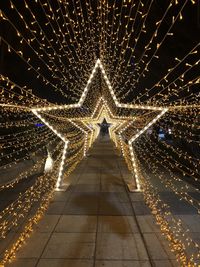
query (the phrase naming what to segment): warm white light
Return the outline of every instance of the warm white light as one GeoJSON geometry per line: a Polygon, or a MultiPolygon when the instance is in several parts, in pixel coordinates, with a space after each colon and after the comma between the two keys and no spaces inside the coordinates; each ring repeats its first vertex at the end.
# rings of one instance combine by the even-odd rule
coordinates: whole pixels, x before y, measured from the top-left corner
{"type": "Polygon", "coordinates": [[[60,166],[58,177],[56,184],[56,190],[60,190],[59,189],[61,185],[61,182],[63,173],[63,169],[65,160],[66,154],[68,143],[69,142],[65,142],[65,143],[62,156],[62,160],[60,166]]]}
{"type": "MultiPolygon", "coordinates": [[[[140,109],[157,110],[161,110],[161,111],[165,108],[160,107],[148,106],[139,105],[127,104],[123,104],[118,102],[117,97],[116,97],[110,82],[107,76],[103,66],[99,58],[97,60],[90,76],[87,83],[86,87],[85,87],[78,103],[67,105],[56,106],[48,107],[48,110],[64,109],[69,108],[74,108],[82,106],[83,103],[85,99],[89,89],[88,85],[90,84],[98,67],[100,68],[102,73],[110,92],[114,102],[117,107],[122,107],[134,109],[140,109]]],[[[43,111],[47,110],[45,106],[44,108],[39,107],[41,108],[36,108],[37,111],[43,111]]]]}
{"type": "MultiPolygon", "coordinates": [[[[38,112],[42,111],[71,108],[77,108],[81,107],[87,95],[89,88],[88,86],[91,82],[98,67],[101,69],[103,76],[108,87],[111,95],[116,106],[119,107],[135,109],[159,110],[162,112],[140,131],[129,140],[129,146],[131,146],[133,141],[134,141],[142,134],[153,124],[169,109],[166,108],[147,106],[128,104],[119,103],[108,78],[101,62],[100,59],[97,59],[96,63],[89,78],[86,86],[84,90],[78,103],[67,105],[56,106],[40,108],[33,108],[32,111],[35,115],[61,139],[64,143],[64,148],[63,152],[62,161],[60,167],[58,178],[57,182],[56,187],[60,186],[63,168],[64,161],[67,147],[67,144],[68,140],[67,140],[43,118],[42,117],[38,112]]],[[[87,145],[88,139],[87,132],[80,127],[76,125],[81,131],[85,133],[84,155],[86,155],[87,145]]],[[[105,107],[111,115],[111,112],[104,99],[102,97],[98,102],[98,103],[92,115],[92,117],[93,117],[101,101],[103,101],[105,107]]],[[[121,116],[120,119],[122,119],[121,116]]]]}
{"type": "Polygon", "coordinates": [[[46,173],[50,172],[53,168],[53,160],[48,150],[48,155],[45,163],[44,172],[46,173]]]}
{"type": "MultiPolygon", "coordinates": [[[[57,180],[56,185],[56,189],[58,189],[61,185],[61,180],[63,172],[63,167],[66,155],[67,146],[69,141],[64,138],[60,133],[58,133],[56,129],[55,130],[53,126],[52,126],[39,114],[37,109],[32,109],[33,114],[36,116],[49,128],[64,142],[64,147],[62,155],[62,160],[60,166],[57,180]]],[[[41,111],[41,109],[38,110],[41,111]]]]}

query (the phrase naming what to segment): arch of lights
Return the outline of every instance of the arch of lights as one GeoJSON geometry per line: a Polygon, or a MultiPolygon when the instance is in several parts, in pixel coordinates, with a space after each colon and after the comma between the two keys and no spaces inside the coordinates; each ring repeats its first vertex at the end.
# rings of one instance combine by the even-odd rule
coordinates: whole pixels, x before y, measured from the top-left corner
{"type": "MultiPolygon", "coordinates": [[[[33,108],[31,111],[61,139],[64,143],[64,145],[62,159],[59,170],[58,178],[56,184],[56,190],[57,188],[58,190],[61,185],[61,178],[63,170],[63,166],[66,155],[68,140],[67,140],[42,117],[39,112],[44,112],[53,110],[57,110],[73,108],[78,108],[82,106],[87,95],[87,93],[89,89],[89,85],[91,82],[95,74],[97,68],[99,67],[101,70],[104,78],[109,89],[111,95],[116,106],[116,107],[132,109],[142,109],[160,111],[160,113],[142,129],[129,140],[129,144],[131,153],[131,158],[133,162],[133,166],[136,166],[132,146],[133,141],[134,141],[150,127],[162,116],[168,111],[168,108],[157,107],[151,106],[144,106],[129,104],[122,104],[118,102],[111,85],[103,67],[100,60],[98,59],[90,76],[86,86],[84,90],[78,103],[77,104],[73,104],[60,106],[56,106],[50,107],[52,106],[41,108],[42,107],[37,108],[33,108]]],[[[137,182],[139,191],[141,189],[137,173],[136,167],[134,167],[135,175],[137,182]]]]}
{"type": "MultiPolygon", "coordinates": [[[[9,28],[13,40],[6,31],[1,33],[1,45],[7,61],[23,63],[24,80],[16,79],[22,75],[15,67],[16,75],[9,73],[1,73],[0,89],[1,99],[0,104],[2,115],[0,123],[1,128],[6,129],[4,134],[0,136],[1,146],[2,172],[11,169],[22,161],[28,160],[29,149],[35,155],[47,147],[54,148],[51,153],[54,158],[54,168],[48,173],[41,175],[35,180],[34,185],[29,188],[1,212],[0,223],[1,238],[5,238],[11,229],[20,223],[21,218],[26,216],[35,202],[41,203],[35,213],[27,222],[24,230],[12,246],[6,250],[2,260],[3,265],[13,258],[43,214],[55,190],[62,190],[64,185],[68,184],[67,178],[84,156],[99,134],[98,123],[105,119],[112,124],[109,130],[113,142],[120,150],[129,168],[133,174],[133,183],[130,187],[143,192],[146,200],[178,260],[182,266],[197,266],[200,255],[200,249],[183,222],[172,214],[170,207],[162,198],[158,190],[152,182],[150,172],[164,186],[176,195],[178,199],[186,201],[200,214],[199,199],[190,194],[190,190],[199,194],[199,159],[182,146],[174,146],[169,143],[158,142],[155,127],[172,131],[174,139],[199,148],[199,81],[200,44],[197,39],[187,47],[175,51],[175,55],[169,56],[169,63],[166,59],[167,47],[176,47],[177,26],[183,28],[191,10],[197,10],[197,1],[191,0],[178,1],[174,0],[166,1],[159,10],[158,17],[152,15],[156,8],[156,0],[144,1],[92,1],[32,0],[20,1],[12,0],[4,4],[0,12],[1,26],[9,28]],[[67,104],[58,104],[43,98],[54,93],[67,104]],[[35,120],[44,126],[37,129],[33,127],[35,120]],[[156,78],[156,65],[163,62],[160,66],[161,70],[156,78]],[[42,88],[43,94],[38,93],[35,87],[42,88]],[[30,90],[30,81],[36,81],[30,90]],[[36,15],[39,11],[42,19],[36,15]],[[164,172],[160,171],[161,165],[164,172]]],[[[10,181],[0,185],[0,191],[10,190],[29,177],[44,164],[45,158],[34,163],[33,167],[18,174],[10,181]]]]}

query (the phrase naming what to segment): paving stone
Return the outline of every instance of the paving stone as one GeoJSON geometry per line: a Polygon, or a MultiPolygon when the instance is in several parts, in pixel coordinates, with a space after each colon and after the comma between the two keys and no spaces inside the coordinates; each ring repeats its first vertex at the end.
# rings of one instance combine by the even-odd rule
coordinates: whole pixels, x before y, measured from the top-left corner
{"type": "Polygon", "coordinates": [[[147,257],[146,251],[141,238],[139,234],[134,234],[118,233],[114,234],[110,233],[111,234],[103,233],[98,233],[97,241],[96,254],[96,259],[113,260],[111,259],[120,260],[148,260],[148,255],[147,257]]]}
{"type": "Polygon", "coordinates": [[[136,202],[132,202],[132,203],[134,210],[135,214],[138,215],[147,215],[151,214],[151,212],[149,208],[147,206],[143,201],[134,201],[136,202]]]}
{"type": "Polygon", "coordinates": [[[93,177],[89,178],[91,177],[87,177],[85,178],[84,176],[80,178],[76,184],[77,185],[81,184],[88,185],[100,185],[100,176],[98,177],[93,177]]]}
{"type": "Polygon", "coordinates": [[[101,184],[108,184],[119,185],[123,186],[123,182],[119,174],[117,175],[113,175],[112,173],[110,174],[103,174],[102,172],[101,177],[101,184]]]}
{"type": "Polygon", "coordinates": [[[16,260],[16,259],[14,260],[10,263],[6,264],[6,267],[36,267],[37,261],[37,259],[18,259],[16,260]]]}
{"type": "Polygon", "coordinates": [[[66,199],[67,201],[69,197],[71,193],[72,192],[67,192],[55,191],[54,194],[53,199],[55,202],[60,201],[64,201],[65,203],[66,199]]]}
{"type": "Polygon", "coordinates": [[[62,214],[64,208],[66,203],[62,201],[63,202],[59,201],[55,201],[51,202],[48,208],[47,213],[47,214],[58,215],[62,214]]]}
{"type": "Polygon", "coordinates": [[[125,202],[129,202],[127,201],[128,197],[126,192],[101,192],[101,194],[99,194],[99,198],[101,203],[106,202],[104,203],[109,202],[114,202],[118,203],[123,202],[121,203],[125,202]]]}
{"type": "Polygon", "coordinates": [[[23,249],[20,249],[17,255],[18,258],[39,258],[41,255],[50,236],[50,233],[39,233],[35,232],[27,241],[27,242],[23,247],[23,249]]]}
{"type": "Polygon", "coordinates": [[[102,192],[125,192],[125,190],[124,186],[120,185],[116,185],[109,183],[111,184],[105,183],[107,184],[102,184],[101,189],[102,192]]]}
{"type": "Polygon", "coordinates": [[[96,173],[100,174],[101,172],[101,167],[95,166],[93,167],[88,167],[87,169],[87,173],[90,174],[94,175],[94,173],[96,173]]]}
{"type": "Polygon", "coordinates": [[[153,233],[157,232],[156,233],[161,231],[159,226],[156,223],[156,221],[153,215],[144,215],[140,216],[137,216],[137,219],[139,223],[140,228],[143,233],[150,233],[155,232],[153,233]]]}
{"type": "Polygon", "coordinates": [[[78,215],[62,215],[56,227],[55,232],[75,232],[79,233],[83,232],[88,233],[92,233],[96,231],[97,223],[97,218],[96,216],[78,215]]]}
{"type": "Polygon", "coordinates": [[[109,261],[103,260],[104,261],[97,260],[95,263],[95,267],[149,267],[151,266],[149,262],[147,261],[135,261],[137,260],[133,261],[129,260],[130,261],[126,260],[120,261],[121,260],[116,261],[110,260],[109,261]]]}
{"type": "Polygon", "coordinates": [[[38,232],[44,232],[51,233],[54,229],[56,225],[58,222],[60,216],[58,215],[48,215],[48,214],[43,217],[45,218],[42,218],[38,224],[34,227],[34,230],[38,232]]]}
{"type": "Polygon", "coordinates": [[[116,201],[123,202],[130,202],[127,192],[114,192],[115,198],[118,200],[116,201]]]}
{"type": "Polygon", "coordinates": [[[173,265],[175,264],[171,261],[169,260],[155,260],[157,261],[153,261],[154,266],[157,267],[162,267],[160,266],[165,267],[170,267],[177,266],[177,262],[176,264],[175,262],[176,265],[173,265]]]}
{"type": "Polygon", "coordinates": [[[42,255],[42,258],[56,258],[79,259],[81,258],[90,259],[92,258],[94,254],[95,242],[95,234],[89,233],[54,233],[51,237],[42,255]]]}
{"type": "Polygon", "coordinates": [[[41,259],[38,264],[37,267],[93,267],[93,261],[89,260],[82,260],[84,259],[79,260],[75,260],[57,259],[41,259]]]}
{"type": "Polygon", "coordinates": [[[124,215],[128,216],[129,215],[133,215],[133,213],[132,208],[130,203],[123,202],[119,202],[109,201],[104,200],[102,203],[102,201],[100,202],[99,213],[101,215],[113,215],[120,216],[124,215]]]}
{"type": "Polygon", "coordinates": [[[99,219],[99,223],[98,230],[99,232],[108,233],[134,233],[138,232],[138,228],[133,217],[131,216],[100,216],[99,219]]]}
{"type": "Polygon", "coordinates": [[[99,183],[97,184],[77,184],[74,188],[73,192],[99,192],[100,190],[100,185],[99,183]]]}
{"type": "Polygon", "coordinates": [[[98,201],[99,197],[97,193],[92,193],[94,194],[81,194],[77,195],[73,194],[71,198],[67,203],[64,209],[63,210],[63,214],[68,215],[68,214],[75,215],[92,215],[97,214],[98,206],[98,201]]]}
{"type": "Polygon", "coordinates": [[[136,192],[132,192],[134,193],[129,193],[129,194],[131,201],[135,202],[136,201],[144,201],[144,197],[142,193],[136,192]]]}
{"type": "MultiPolygon", "coordinates": [[[[164,242],[161,242],[157,235],[154,233],[144,233],[144,237],[146,241],[147,247],[151,257],[154,260],[168,260],[169,258],[170,251],[168,247],[164,246],[164,242]]],[[[174,254],[172,257],[175,258],[174,254]]],[[[164,241],[163,239],[162,241],[164,241]]]]}

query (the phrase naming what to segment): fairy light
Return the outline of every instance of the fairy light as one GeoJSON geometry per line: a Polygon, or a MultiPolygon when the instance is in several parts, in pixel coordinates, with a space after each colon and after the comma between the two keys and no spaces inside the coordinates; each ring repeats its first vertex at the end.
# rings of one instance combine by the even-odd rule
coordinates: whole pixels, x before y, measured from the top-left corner
{"type": "Polygon", "coordinates": [[[166,108],[164,109],[163,109],[161,113],[158,115],[150,122],[141,130],[129,140],[129,144],[132,145],[132,144],[137,138],[151,127],[151,126],[157,122],[157,120],[158,120],[169,110],[166,108]]]}
{"type": "Polygon", "coordinates": [[[73,121],[74,120],[69,119],[70,122],[83,132],[85,136],[84,147],[84,153],[83,151],[84,158],[86,155],[87,151],[89,147],[88,140],[88,133],[82,128],[73,121]]]}
{"type": "MultiPolygon", "coordinates": [[[[38,113],[38,110],[41,111],[41,109],[32,109],[33,114],[39,118],[45,125],[53,131],[55,135],[56,135],[64,142],[64,146],[62,154],[62,158],[59,169],[58,176],[56,184],[55,190],[59,190],[61,186],[62,175],[63,173],[63,168],[65,160],[66,154],[68,143],[69,141],[64,138],[64,136],[63,136],[52,126],[38,113]]],[[[45,109],[42,110],[46,110],[46,107],[45,109]]]]}
{"type": "MultiPolygon", "coordinates": [[[[199,63],[199,41],[195,40],[183,48],[181,52],[169,58],[169,65],[154,79],[149,79],[156,65],[165,59],[165,47],[177,44],[177,29],[183,26],[189,13],[190,5],[194,5],[192,11],[197,7],[197,1],[191,0],[178,1],[172,0],[151,19],[157,5],[155,0],[139,2],[129,1],[118,2],[100,1],[95,8],[90,1],[86,0],[86,9],[79,1],[67,2],[57,0],[57,8],[49,1],[35,1],[33,8],[27,0],[23,1],[20,9],[12,0],[5,3],[0,14],[2,25],[7,27],[1,38],[4,53],[17,60],[29,79],[23,83],[4,75],[0,75],[0,105],[3,114],[1,126],[9,131],[0,137],[2,148],[1,158],[5,163],[0,168],[5,170],[29,158],[28,150],[34,155],[52,145],[55,156],[53,169],[41,177],[41,185],[36,182],[33,187],[4,210],[2,214],[0,233],[4,238],[11,228],[18,224],[20,216],[25,216],[35,199],[41,203],[41,208],[31,220],[28,226],[10,250],[6,252],[1,264],[5,264],[12,259],[32,230],[33,223],[38,221],[47,205],[54,189],[61,189],[63,181],[75,168],[99,134],[100,129],[98,125],[105,118],[110,123],[109,134],[115,145],[120,150],[130,170],[134,173],[137,190],[143,190],[146,201],[156,216],[157,221],[170,244],[181,266],[197,266],[195,260],[200,257],[199,248],[183,230],[180,222],[172,218],[171,222],[167,222],[171,210],[166,210],[166,203],[161,201],[157,192],[142,165],[143,158],[147,161],[149,170],[169,189],[199,211],[199,204],[188,194],[189,186],[168,169],[178,170],[184,177],[189,176],[191,181],[198,183],[199,179],[197,158],[184,148],[174,146],[163,142],[158,146],[155,133],[147,131],[155,126],[163,130],[172,129],[172,137],[188,143],[196,147],[200,147],[198,139],[198,116],[200,107],[198,103],[199,95],[195,93],[199,83],[199,77],[196,69],[199,63]],[[64,100],[64,106],[38,97],[34,87],[28,86],[31,80],[42,86],[45,96],[54,93],[64,100]],[[169,175],[169,179],[159,173],[157,158],[169,175]],[[34,129],[35,116],[45,127],[39,130],[34,129]],[[7,35],[7,31],[11,31],[15,42],[11,42],[7,35]],[[149,159],[149,153],[153,154],[153,164],[149,159]],[[40,20],[37,13],[38,9],[42,11],[40,20]],[[45,191],[45,197],[41,201],[41,196],[45,191]],[[187,255],[187,248],[192,252],[187,255]],[[169,21],[167,28],[164,22],[169,21]],[[10,219],[5,219],[8,213],[10,219]],[[40,21],[45,21],[43,26],[40,21]],[[152,25],[151,30],[147,25],[152,25]],[[97,75],[99,70],[101,75],[97,75]]],[[[1,186],[0,190],[13,187],[22,179],[26,179],[45,163],[45,159],[22,172],[11,181],[1,186]]]]}

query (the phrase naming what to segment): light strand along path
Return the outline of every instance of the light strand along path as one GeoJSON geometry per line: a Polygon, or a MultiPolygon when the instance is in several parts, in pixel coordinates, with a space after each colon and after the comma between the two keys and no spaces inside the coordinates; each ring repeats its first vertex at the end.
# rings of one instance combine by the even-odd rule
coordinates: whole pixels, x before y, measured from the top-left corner
{"type": "Polygon", "coordinates": [[[89,152],[91,154],[82,161],[68,179],[71,184],[66,192],[56,192],[54,197],[45,216],[35,228],[34,232],[17,254],[16,260],[7,266],[20,267],[110,267],[136,267],[141,266],[145,267],[152,266],[178,266],[175,260],[175,256],[171,253],[166,240],[160,233],[159,227],[155,223],[153,217],[144,202],[142,193],[129,193],[125,185],[124,180],[130,179],[131,175],[124,161],[117,153],[111,140],[105,136],[97,139],[93,147],[89,152]]]}

